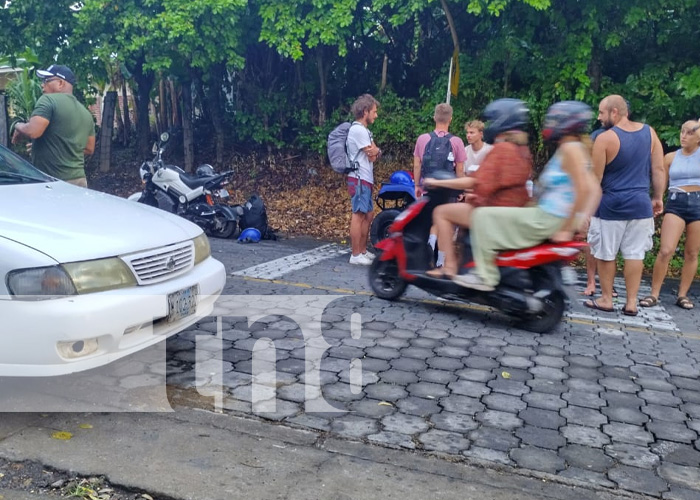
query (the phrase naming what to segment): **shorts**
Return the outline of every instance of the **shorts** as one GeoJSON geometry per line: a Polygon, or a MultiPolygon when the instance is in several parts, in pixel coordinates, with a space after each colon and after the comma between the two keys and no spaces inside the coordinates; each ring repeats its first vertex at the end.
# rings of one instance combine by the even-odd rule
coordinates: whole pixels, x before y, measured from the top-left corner
{"type": "Polygon", "coordinates": [[[665,213],[675,215],[682,219],[687,224],[700,220],[700,190],[693,192],[670,192],[665,205],[665,213]]]}
{"type": "Polygon", "coordinates": [[[592,216],[588,234],[588,242],[590,246],[592,255],[599,260],[608,261],[615,261],[618,252],[621,252],[624,259],[635,260],[643,260],[647,251],[651,250],[653,243],[652,238],[655,229],[653,218],[626,220],[605,220],[592,216]]]}
{"type": "Polygon", "coordinates": [[[347,181],[348,191],[351,198],[352,210],[353,213],[369,213],[373,211],[372,194],[373,184],[363,180],[358,183],[358,179],[353,177],[348,177],[347,181]]]}

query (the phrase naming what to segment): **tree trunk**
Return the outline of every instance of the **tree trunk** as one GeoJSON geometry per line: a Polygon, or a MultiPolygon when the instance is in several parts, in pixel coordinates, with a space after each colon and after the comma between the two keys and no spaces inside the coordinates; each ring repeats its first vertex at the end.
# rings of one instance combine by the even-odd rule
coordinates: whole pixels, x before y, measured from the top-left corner
{"type": "Polygon", "coordinates": [[[128,146],[130,138],[131,132],[131,128],[130,109],[128,95],[128,88],[127,84],[126,79],[122,79],[122,104],[123,120],[124,128],[123,145],[128,146]]]}
{"type": "Polygon", "coordinates": [[[168,130],[168,124],[166,102],[166,84],[165,79],[161,76],[159,83],[159,112],[160,118],[158,121],[159,125],[158,130],[159,133],[163,131],[168,130]]]}
{"type": "Polygon", "coordinates": [[[384,91],[386,87],[387,82],[388,62],[388,54],[385,53],[383,59],[382,70],[380,90],[381,95],[384,91]]]}
{"type": "MultiPolygon", "coordinates": [[[[179,96],[180,90],[179,86],[176,86],[174,80],[169,80],[169,89],[171,100],[171,120],[170,124],[172,127],[176,127],[180,125],[179,100],[179,96]]],[[[190,95],[190,101],[191,99],[191,93],[190,95]]]]}
{"type": "Polygon", "coordinates": [[[111,153],[112,139],[114,124],[114,114],[118,96],[116,91],[108,91],[105,96],[102,113],[102,120],[100,130],[100,141],[99,166],[100,172],[109,172],[111,167],[111,153]]]}
{"type": "Polygon", "coordinates": [[[150,92],[154,82],[154,74],[151,72],[146,72],[142,71],[142,64],[138,64],[131,73],[132,73],[137,86],[136,99],[137,123],[137,150],[139,155],[144,158],[149,156],[150,152],[150,140],[151,138],[149,116],[150,92]]]}
{"type": "Polygon", "coordinates": [[[317,65],[319,77],[320,89],[320,94],[317,101],[318,113],[318,125],[323,126],[326,121],[326,114],[327,110],[326,106],[327,94],[327,71],[324,65],[325,61],[324,56],[324,49],[321,44],[317,49],[316,53],[317,57],[317,65]]]}
{"type": "Polygon", "coordinates": [[[446,0],[441,0],[441,5],[445,13],[448,24],[453,42],[453,45],[455,49],[459,50],[459,39],[457,33],[456,27],[452,16],[447,4],[446,0]]]}
{"type": "Polygon", "coordinates": [[[224,138],[223,115],[223,105],[221,92],[223,77],[225,69],[222,64],[217,64],[212,66],[210,73],[211,78],[208,91],[209,111],[213,127],[215,131],[216,151],[216,169],[222,168],[223,163],[223,158],[225,143],[224,138]]]}
{"type": "Polygon", "coordinates": [[[8,132],[8,122],[7,99],[5,94],[0,94],[0,144],[7,147],[9,143],[8,132]]]}
{"type": "Polygon", "coordinates": [[[182,94],[183,102],[182,119],[183,135],[184,157],[184,168],[186,172],[192,172],[194,169],[194,144],[192,115],[192,85],[190,81],[182,83],[182,94]]]}

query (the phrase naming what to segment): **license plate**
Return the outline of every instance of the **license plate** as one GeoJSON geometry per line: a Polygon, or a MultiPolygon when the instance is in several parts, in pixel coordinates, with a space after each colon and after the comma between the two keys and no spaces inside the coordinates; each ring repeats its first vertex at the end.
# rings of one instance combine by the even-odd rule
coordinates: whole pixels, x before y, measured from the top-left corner
{"type": "Polygon", "coordinates": [[[219,196],[222,198],[228,198],[229,196],[229,192],[225,189],[221,189],[219,192],[219,196]]]}
{"type": "Polygon", "coordinates": [[[195,313],[197,306],[197,299],[199,291],[199,285],[195,285],[193,286],[167,295],[168,309],[168,314],[166,318],[167,322],[174,322],[184,318],[195,313]]]}

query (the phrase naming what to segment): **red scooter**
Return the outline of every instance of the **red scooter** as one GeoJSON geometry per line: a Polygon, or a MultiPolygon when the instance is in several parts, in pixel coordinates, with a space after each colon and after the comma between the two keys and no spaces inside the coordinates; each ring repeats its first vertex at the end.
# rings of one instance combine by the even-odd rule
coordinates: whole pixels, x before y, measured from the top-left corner
{"type": "MultiPolygon", "coordinates": [[[[379,253],[369,269],[370,287],[379,298],[395,301],[403,294],[410,283],[437,296],[453,300],[474,302],[490,306],[519,319],[519,326],[527,330],[539,333],[549,332],[559,324],[566,308],[566,298],[561,275],[561,264],[572,260],[586,247],[586,243],[573,241],[562,243],[544,243],[530,248],[502,252],[496,257],[501,274],[501,281],[495,290],[490,292],[479,291],[461,286],[451,280],[434,278],[426,274],[433,260],[433,251],[427,242],[435,207],[448,202],[453,191],[445,189],[434,189],[401,212],[389,228],[389,236],[375,245],[379,253]]],[[[470,240],[467,232],[464,245],[460,275],[473,266],[470,240]]]]}

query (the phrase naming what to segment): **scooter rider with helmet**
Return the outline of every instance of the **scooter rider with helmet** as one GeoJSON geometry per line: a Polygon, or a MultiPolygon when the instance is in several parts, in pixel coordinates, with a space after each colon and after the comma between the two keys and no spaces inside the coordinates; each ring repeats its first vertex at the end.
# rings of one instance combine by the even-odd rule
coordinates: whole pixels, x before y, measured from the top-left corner
{"type": "Polygon", "coordinates": [[[535,206],[518,208],[502,207],[482,207],[474,210],[471,223],[471,242],[475,265],[474,272],[456,277],[454,281],[462,286],[484,291],[494,290],[500,280],[500,273],[494,261],[498,250],[527,248],[548,239],[554,242],[569,241],[585,219],[596,209],[601,197],[600,186],[590,171],[590,146],[583,137],[587,132],[593,115],[590,107],[579,101],[563,101],[551,106],[546,115],[542,133],[545,141],[556,143],[558,147],[538,179],[539,195],[535,206]]]}
{"type": "Polygon", "coordinates": [[[465,228],[469,227],[472,212],[475,207],[489,206],[508,207],[522,207],[529,201],[526,184],[532,173],[532,160],[528,145],[527,133],[523,131],[528,122],[528,108],[522,100],[505,98],[491,102],[484,110],[483,117],[487,124],[484,133],[486,141],[494,144],[493,149],[486,155],[479,168],[472,176],[442,180],[430,178],[424,179],[424,187],[429,188],[446,188],[458,190],[471,190],[465,203],[450,203],[438,206],[433,213],[433,221],[438,233],[438,247],[445,252],[445,262],[442,268],[427,271],[428,275],[437,278],[451,279],[455,277],[458,267],[456,253],[452,239],[455,225],[465,228]]]}

